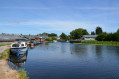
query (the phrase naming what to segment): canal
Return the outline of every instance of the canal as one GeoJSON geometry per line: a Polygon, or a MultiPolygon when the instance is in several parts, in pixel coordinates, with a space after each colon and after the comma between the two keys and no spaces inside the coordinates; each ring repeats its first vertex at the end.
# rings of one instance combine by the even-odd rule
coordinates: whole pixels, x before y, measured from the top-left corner
{"type": "Polygon", "coordinates": [[[23,68],[29,73],[27,73],[30,78],[31,79],[119,79],[119,46],[110,46],[92,45],[79,45],[68,43],[62,43],[58,42],[60,43],[55,43],[41,44],[33,48],[30,48],[27,54],[23,57],[20,58],[23,60],[18,60],[17,62],[17,58],[10,58],[9,65],[13,67],[15,69],[19,69],[23,68]]]}

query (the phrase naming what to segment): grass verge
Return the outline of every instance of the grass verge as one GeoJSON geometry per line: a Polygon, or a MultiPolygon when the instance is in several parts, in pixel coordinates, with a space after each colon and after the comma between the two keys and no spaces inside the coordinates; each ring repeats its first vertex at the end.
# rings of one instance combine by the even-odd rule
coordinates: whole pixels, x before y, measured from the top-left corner
{"type": "Polygon", "coordinates": [[[5,46],[7,44],[0,44],[0,46],[5,46]]]}
{"type": "Polygon", "coordinates": [[[24,69],[20,69],[19,71],[18,69],[18,72],[20,79],[29,79],[29,78],[26,73],[27,73],[24,69]]]}
{"type": "Polygon", "coordinates": [[[9,45],[11,44],[0,44],[0,46],[4,46],[9,45]]]}
{"type": "Polygon", "coordinates": [[[108,45],[119,46],[119,42],[115,42],[107,41],[102,41],[90,40],[85,40],[80,43],[74,43],[76,44],[80,44],[93,45],[108,45]]]}
{"type": "Polygon", "coordinates": [[[9,59],[9,56],[10,48],[6,49],[3,53],[0,54],[1,55],[0,59],[9,59]]]}
{"type": "Polygon", "coordinates": [[[44,41],[47,43],[52,43],[54,41],[44,41]]]}

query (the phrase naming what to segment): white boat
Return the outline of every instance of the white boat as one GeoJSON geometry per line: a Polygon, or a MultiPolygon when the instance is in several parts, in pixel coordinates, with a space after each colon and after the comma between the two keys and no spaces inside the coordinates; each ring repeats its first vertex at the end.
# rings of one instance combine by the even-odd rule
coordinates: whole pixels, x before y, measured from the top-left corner
{"type": "Polygon", "coordinates": [[[53,40],[54,43],[58,41],[57,40],[53,40]]]}
{"type": "Polygon", "coordinates": [[[26,54],[24,53],[28,52],[28,50],[26,42],[18,42],[16,43],[12,43],[11,46],[10,53],[18,56],[22,54],[26,54]]]}

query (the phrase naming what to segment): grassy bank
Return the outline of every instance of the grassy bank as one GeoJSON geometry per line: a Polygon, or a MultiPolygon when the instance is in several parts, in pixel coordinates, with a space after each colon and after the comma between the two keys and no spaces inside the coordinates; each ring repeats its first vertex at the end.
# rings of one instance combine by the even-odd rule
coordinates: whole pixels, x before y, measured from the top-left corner
{"type": "Polygon", "coordinates": [[[29,78],[26,73],[27,73],[24,69],[20,69],[19,71],[18,69],[18,73],[20,77],[20,79],[29,79],[29,78]]]}
{"type": "Polygon", "coordinates": [[[85,40],[80,43],[74,43],[76,44],[80,44],[93,45],[108,45],[119,46],[119,42],[115,42],[107,41],[102,41],[90,40],[85,40]]]}
{"type": "Polygon", "coordinates": [[[9,45],[11,44],[1,44],[0,42],[0,46],[4,46],[9,45]]]}
{"type": "Polygon", "coordinates": [[[0,44],[0,46],[5,46],[7,44],[0,44]]]}
{"type": "Polygon", "coordinates": [[[60,40],[61,39],[51,38],[47,38],[46,37],[45,42],[47,42],[52,43],[55,39],[58,43],[60,40]]]}
{"type": "Polygon", "coordinates": [[[46,43],[53,43],[53,41],[47,41],[45,40],[46,43]]]}
{"type": "Polygon", "coordinates": [[[0,55],[1,55],[0,59],[9,59],[9,55],[10,49],[9,48],[7,49],[2,53],[0,55]]]}

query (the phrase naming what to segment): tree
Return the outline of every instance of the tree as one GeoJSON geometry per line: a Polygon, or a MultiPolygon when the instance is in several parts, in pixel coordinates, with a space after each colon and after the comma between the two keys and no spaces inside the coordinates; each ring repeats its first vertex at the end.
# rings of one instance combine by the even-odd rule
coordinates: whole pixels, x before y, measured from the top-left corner
{"type": "Polygon", "coordinates": [[[119,41],[119,28],[116,33],[117,37],[117,41],[119,41]]]}
{"type": "Polygon", "coordinates": [[[113,41],[113,33],[108,33],[105,40],[108,41],[113,41]]]}
{"type": "Polygon", "coordinates": [[[80,28],[76,29],[70,32],[70,37],[73,39],[79,39],[84,35],[89,35],[89,34],[86,29],[85,29],[80,28]]]}
{"type": "Polygon", "coordinates": [[[113,37],[113,41],[119,41],[119,32],[115,32],[117,33],[114,33],[112,39],[113,37]]]}
{"type": "Polygon", "coordinates": [[[67,40],[70,40],[71,36],[69,34],[67,37],[67,40]]]}
{"type": "Polygon", "coordinates": [[[113,33],[108,33],[104,32],[100,34],[96,37],[96,40],[101,41],[119,41],[119,30],[118,28],[117,32],[113,33]]]}
{"type": "Polygon", "coordinates": [[[119,33],[119,29],[118,28],[117,33],[119,33]]]}
{"type": "Polygon", "coordinates": [[[98,35],[102,33],[103,33],[102,28],[98,26],[96,29],[96,34],[98,35]]]}
{"type": "Polygon", "coordinates": [[[41,33],[44,35],[48,35],[49,34],[45,32],[41,33]]]}
{"type": "Polygon", "coordinates": [[[101,41],[106,41],[107,34],[106,33],[103,33],[99,34],[96,38],[96,40],[101,41]]]}
{"type": "Polygon", "coordinates": [[[57,34],[53,33],[47,35],[50,37],[57,37],[57,34]]]}
{"type": "Polygon", "coordinates": [[[89,34],[86,29],[83,29],[83,35],[89,35],[89,34]]]}
{"type": "Polygon", "coordinates": [[[71,38],[74,39],[78,39],[82,37],[83,35],[83,29],[81,28],[77,29],[76,29],[71,32],[70,33],[71,38]]]}
{"type": "Polygon", "coordinates": [[[60,36],[62,40],[67,40],[67,35],[64,33],[63,32],[60,36]]]}
{"type": "Polygon", "coordinates": [[[93,31],[92,30],[91,35],[95,35],[95,32],[93,31]]]}

